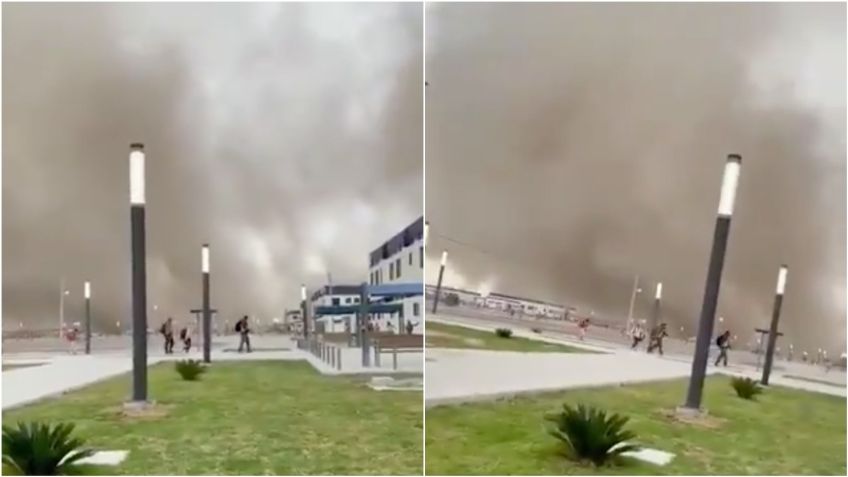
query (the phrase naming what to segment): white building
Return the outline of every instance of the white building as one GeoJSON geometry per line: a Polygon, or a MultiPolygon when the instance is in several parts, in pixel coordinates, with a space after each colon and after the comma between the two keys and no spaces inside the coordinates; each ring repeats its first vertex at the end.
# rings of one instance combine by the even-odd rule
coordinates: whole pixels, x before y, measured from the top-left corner
{"type": "MultiPolygon", "coordinates": [[[[440,303],[445,303],[446,295],[453,294],[457,296],[461,305],[467,305],[499,310],[519,315],[543,317],[555,319],[564,319],[566,309],[564,305],[498,293],[483,294],[471,291],[443,286],[440,293],[440,303]]],[[[434,298],[436,286],[427,285],[427,297],[434,298]]]]}
{"type": "MultiPolygon", "coordinates": [[[[421,217],[371,252],[369,256],[369,284],[374,285],[408,283],[423,283],[424,265],[424,221],[421,217]]],[[[420,332],[424,306],[423,295],[402,299],[404,321],[415,325],[414,332],[420,332]]],[[[398,315],[379,314],[372,317],[382,330],[389,328],[397,329],[399,324],[398,315]]]]}
{"type": "Polygon", "coordinates": [[[325,286],[315,291],[310,298],[311,304],[310,308],[314,316],[314,325],[316,330],[322,330],[328,332],[351,332],[356,330],[356,313],[341,315],[327,315],[321,316],[316,313],[317,307],[322,306],[354,306],[360,304],[360,286],[356,285],[334,285],[332,286],[325,286]]]}

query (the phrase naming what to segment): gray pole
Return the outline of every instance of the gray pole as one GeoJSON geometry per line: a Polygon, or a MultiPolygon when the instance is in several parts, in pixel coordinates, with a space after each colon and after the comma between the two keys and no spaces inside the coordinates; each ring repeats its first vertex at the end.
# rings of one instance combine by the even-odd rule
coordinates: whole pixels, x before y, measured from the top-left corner
{"type": "Polygon", "coordinates": [[[779,269],[778,279],[771,323],[768,338],[764,367],[761,381],[763,385],[768,385],[771,370],[773,362],[773,358],[778,331],[778,325],[788,271],[788,267],[784,264],[779,269]]]}
{"type": "Polygon", "coordinates": [[[447,251],[445,250],[442,254],[439,273],[432,311],[433,314],[436,314],[439,300],[443,277],[447,259],[447,251]]]}
{"type": "Polygon", "coordinates": [[[209,244],[203,244],[202,249],[202,290],[203,328],[203,359],[205,363],[211,363],[211,324],[210,301],[210,269],[209,244]]]}
{"type": "Polygon", "coordinates": [[[86,330],[85,354],[90,354],[91,348],[91,327],[90,304],[90,283],[85,281],[85,290],[84,288],[85,303],[86,330]]]}
{"type": "Polygon", "coordinates": [[[133,329],[133,384],[132,401],[137,402],[147,402],[147,325],[146,302],[146,273],[145,224],[145,186],[144,182],[145,168],[145,156],[142,143],[135,143],[130,146],[131,230],[132,265],[133,329]]]}
{"type": "Polygon", "coordinates": [[[368,285],[363,282],[360,288],[360,302],[359,313],[357,314],[358,322],[359,343],[362,353],[362,367],[370,367],[370,346],[367,330],[367,326],[369,314],[370,302],[369,304],[368,285]]]}
{"type": "Polygon", "coordinates": [[[301,306],[303,326],[303,332],[304,340],[308,339],[309,327],[308,307],[307,298],[307,293],[305,285],[302,285],[301,290],[301,306]]]}
{"type": "Polygon", "coordinates": [[[654,302],[649,330],[653,330],[659,324],[662,294],[662,282],[659,282],[656,287],[655,299],[654,302]]]}
{"type": "Polygon", "coordinates": [[[638,288],[639,277],[637,274],[635,277],[628,310],[626,328],[625,326],[625,331],[629,330],[632,325],[633,318],[633,314],[634,310],[636,297],[639,289],[638,288]]]}
{"type": "Polygon", "coordinates": [[[709,352],[714,326],[715,316],[730,225],[741,166],[741,156],[731,153],[727,158],[724,173],[712,246],[701,313],[699,320],[695,351],[692,364],[692,369],[685,403],[683,408],[690,411],[696,411],[700,410],[709,352]]]}

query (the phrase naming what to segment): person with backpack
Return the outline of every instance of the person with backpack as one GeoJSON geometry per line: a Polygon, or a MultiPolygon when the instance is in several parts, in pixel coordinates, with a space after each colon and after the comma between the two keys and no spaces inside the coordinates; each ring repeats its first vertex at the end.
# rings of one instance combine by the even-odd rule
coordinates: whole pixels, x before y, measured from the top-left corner
{"type": "Polygon", "coordinates": [[[716,338],[716,344],[719,350],[719,354],[715,362],[715,366],[718,366],[722,359],[726,368],[728,364],[728,356],[727,351],[730,347],[730,332],[731,331],[727,330],[716,338]]]}
{"type": "Polygon", "coordinates": [[[170,316],[162,325],[159,331],[164,337],[164,346],[165,354],[172,354],[174,345],[173,321],[170,316]]]}
{"type": "Polygon", "coordinates": [[[246,345],[246,350],[249,354],[251,351],[251,347],[249,337],[250,330],[248,324],[248,316],[246,315],[240,320],[236,322],[235,330],[240,336],[240,342],[238,352],[242,353],[244,348],[246,345]]]}
{"type": "Polygon", "coordinates": [[[191,341],[191,336],[189,333],[188,328],[184,327],[180,331],[180,338],[183,344],[183,348],[185,353],[190,352],[192,340],[191,341]]]}
{"type": "Polygon", "coordinates": [[[668,336],[667,330],[667,326],[664,322],[651,331],[650,343],[647,349],[647,353],[652,353],[654,349],[658,350],[659,355],[663,356],[664,354],[662,344],[663,346],[663,339],[668,336]]]}
{"type": "Polygon", "coordinates": [[[631,331],[631,337],[633,341],[630,349],[636,349],[641,342],[645,339],[646,335],[645,331],[641,323],[636,323],[633,327],[631,331]]]}

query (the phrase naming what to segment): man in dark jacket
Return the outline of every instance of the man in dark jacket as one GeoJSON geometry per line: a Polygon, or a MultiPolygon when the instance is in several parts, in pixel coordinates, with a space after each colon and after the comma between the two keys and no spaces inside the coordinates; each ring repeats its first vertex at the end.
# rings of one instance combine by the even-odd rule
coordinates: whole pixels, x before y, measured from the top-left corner
{"type": "Polygon", "coordinates": [[[715,362],[715,366],[718,366],[722,359],[726,368],[728,364],[728,356],[727,351],[730,347],[730,331],[728,330],[723,333],[716,338],[716,344],[719,350],[719,354],[715,362]]]}
{"type": "Polygon", "coordinates": [[[251,347],[250,343],[249,336],[248,316],[246,314],[242,319],[237,322],[236,326],[236,330],[240,335],[240,342],[238,352],[242,352],[245,345],[247,353],[251,352],[251,347]]]}
{"type": "Polygon", "coordinates": [[[647,349],[647,353],[652,353],[654,349],[658,349],[658,351],[661,356],[664,354],[662,345],[664,337],[668,336],[666,323],[662,323],[651,331],[650,343],[647,349]]]}

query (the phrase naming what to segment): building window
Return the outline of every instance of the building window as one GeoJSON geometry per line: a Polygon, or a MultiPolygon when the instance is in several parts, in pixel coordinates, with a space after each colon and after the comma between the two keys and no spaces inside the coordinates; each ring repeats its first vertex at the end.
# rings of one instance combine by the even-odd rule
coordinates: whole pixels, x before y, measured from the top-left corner
{"type": "Polygon", "coordinates": [[[396,261],[395,269],[396,271],[396,278],[400,278],[401,276],[401,260],[399,257],[396,261]]]}
{"type": "Polygon", "coordinates": [[[358,297],[354,297],[354,299],[353,299],[355,304],[361,303],[360,302],[360,298],[358,297]]]}
{"type": "Polygon", "coordinates": [[[419,246],[419,256],[420,268],[424,269],[424,249],[422,245],[420,248],[419,246]]]}
{"type": "Polygon", "coordinates": [[[413,316],[418,317],[420,314],[420,304],[416,302],[414,303],[413,304],[413,316]]]}
{"type": "Polygon", "coordinates": [[[412,266],[413,264],[413,254],[411,251],[409,254],[408,261],[408,265],[412,266]]]}
{"type": "Polygon", "coordinates": [[[394,262],[390,262],[389,270],[390,280],[393,280],[394,278],[394,262]]]}
{"type": "Polygon", "coordinates": [[[349,297],[348,296],[345,300],[346,305],[347,304],[350,304],[352,301],[353,300],[349,297]]]}
{"type": "Polygon", "coordinates": [[[332,305],[335,306],[339,306],[340,304],[340,299],[338,298],[332,298],[332,305]]]}

